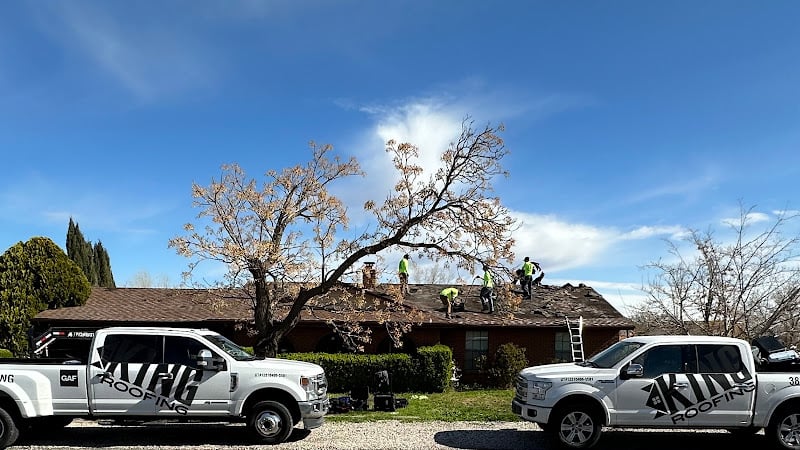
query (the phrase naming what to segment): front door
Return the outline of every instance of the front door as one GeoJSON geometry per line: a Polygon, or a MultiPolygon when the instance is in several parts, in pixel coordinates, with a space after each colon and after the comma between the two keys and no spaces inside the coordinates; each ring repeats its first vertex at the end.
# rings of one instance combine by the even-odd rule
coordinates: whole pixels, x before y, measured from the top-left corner
{"type": "Polygon", "coordinates": [[[685,410],[693,405],[695,401],[688,374],[691,345],[656,345],[633,359],[632,363],[642,364],[644,371],[642,377],[626,379],[620,378],[616,389],[615,404],[617,408],[615,425],[623,425],[654,427],[689,427],[692,419],[685,414],[685,410]]]}
{"type": "Polygon", "coordinates": [[[217,352],[193,337],[175,336],[166,336],[164,340],[164,363],[160,369],[156,389],[161,398],[168,399],[156,403],[156,414],[160,416],[183,416],[224,415],[228,414],[230,407],[231,374],[227,364],[221,364],[214,368],[200,369],[196,363],[199,350],[207,349],[220,361],[224,361],[217,352]]]}

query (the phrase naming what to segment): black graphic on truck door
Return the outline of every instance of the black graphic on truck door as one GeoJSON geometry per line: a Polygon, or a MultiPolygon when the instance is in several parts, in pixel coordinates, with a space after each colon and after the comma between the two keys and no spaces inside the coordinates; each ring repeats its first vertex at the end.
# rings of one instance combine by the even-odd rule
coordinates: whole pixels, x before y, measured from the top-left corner
{"type": "Polygon", "coordinates": [[[206,348],[198,340],[188,337],[167,337],[131,334],[107,335],[93,356],[91,365],[92,379],[91,384],[95,414],[113,414],[118,413],[151,415],[155,414],[181,416],[196,410],[200,413],[227,409],[229,395],[229,375],[223,370],[201,370],[197,366],[195,357],[200,348],[206,348]],[[198,394],[203,399],[198,405],[193,404],[198,394]]]}
{"type": "Polygon", "coordinates": [[[116,413],[151,415],[155,412],[155,393],[148,391],[149,382],[155,372],[155,368],[162,358],[160,336],[124,334],[108,334],[92,356],[90,368],[90,383],[93,401],[93,412],[97,414],[118,414],[116,413]]]}
{"type": "MultiPolygon", "coordinates": [[[[174,398],[188,400],[190,396],[183,394],[191,390],[191,400],[186,403],[191,415],[212,415],[227,412],[230,405],[230,395],[231,379],[230,372],[216,352],[196,339],[190,337],[172,336],[165,336],[164,341],[164,363],[175,372],[176,378],[162,381],[162,390],[173,393],[174,398]],[[209,350],[220,363],[214,367],[200,368],[197,363],[197,356],[201,350],[209,350]],[[184,368],[192,371],[193,377],[180,377],[181,372],[178,368],[184,368]]],[[[171,408],[158,404],[156,410],[157,415],[176,416],[182,415],[180,409],[171,408]]]]}
{"type": "Polygon", "coordinates": [[[733,345],[697,345],[697,373],[690,376],[689,380],[697,402],[685,410],[683,414],[692,416],[693,424],[705,426],[729,426],[736,424],[748,424],[755,399],[755,382],[752,375],[742,361],[740,347],[733,345]]]}
{"type": "Polygon", "coordinates": [[[674,423],[668,412],[672,410],[680,410],[695,403],[694,393],[691,388],[687,372],[691,371],[691,345],[656,345],[638,356],[630,362],[643,365],[643,374],[640,378],[620,379],[616,391],[617,416],[620,422],[626,424],[651,426],[655,425],[674,426],[690,426],[690,418],[683,417],[680,424],[674,423]]]}
{"type": "Polygon", "coordinates": [[[693,344],[681,346],[667,345],[652,348],[646,353],[636,357],[632,362],[644,365],[643,377],[620,381],[617,392],[620,418],[630,424],[681,426],[717,426],[722,427],[748,423],[754,400],[755,383],[752,375],[742,361],[740,347],[729,344],[693,344]],[[636,392],[637,386],[641,392],[636,392]]]}

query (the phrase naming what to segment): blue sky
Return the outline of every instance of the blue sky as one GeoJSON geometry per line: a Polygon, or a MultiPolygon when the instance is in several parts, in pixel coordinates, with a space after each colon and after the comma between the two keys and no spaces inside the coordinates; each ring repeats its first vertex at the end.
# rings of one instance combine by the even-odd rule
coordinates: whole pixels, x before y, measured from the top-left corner
{"type": "Polygon", "coordinates": [[[668,256],[664,239],[676,239],[685,228],[722,228],[724,219],[738,216],[740,202],[755,209],[766,222],[778,211],[800,209],[797,186],[800,173],[800,3],[794,1],[552,2],[526,1],[146,1],[141,2],[76,0],[61,2],[0,2],[0,156],[5,175],[0,180],[0,251],[35,236],[48,236],[64,248],[68,220],[74,218],[88,241],[101,241],[109,253],[117,286],[126,286],[139,271],[177,285],[188,261],[166,246],[198,212],[191,207],[191,182],[208,184],[224,163],[238,162],[252,177],[308,160],[308,141],[333,144],[339,154],[358,157],[368,178],[341,188],[343,198],[371,191],[382,201],[388,171],[384,145],[388,139],[413,142],[430,161],[458,134],[461,120],[468,115],[478,124],[504,124],[510,177],[496,182],[498,194],[522,224],[515,249],[520,263],[525,255],[543,264],[546,284],[588,283],[622,311],[642,297],[643,265],[668,256]]]}

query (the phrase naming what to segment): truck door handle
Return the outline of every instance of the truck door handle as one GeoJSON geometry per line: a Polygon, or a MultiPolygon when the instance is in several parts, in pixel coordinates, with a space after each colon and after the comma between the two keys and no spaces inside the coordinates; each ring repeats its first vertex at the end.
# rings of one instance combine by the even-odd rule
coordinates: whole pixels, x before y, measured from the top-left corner
{"type": "Polygon", "coordinates": [[[673,388],[679,388],[681,389],[688,388],[688,383],[682,382],[678,382],[680,383],[675,383],[673,384],[673,388]]]}
{"type": "Polygon", "coordinates": [[[158,373],[157,376],[158,378],[163,379],[173,379],[174,377],[172,373],[158,373]]]}

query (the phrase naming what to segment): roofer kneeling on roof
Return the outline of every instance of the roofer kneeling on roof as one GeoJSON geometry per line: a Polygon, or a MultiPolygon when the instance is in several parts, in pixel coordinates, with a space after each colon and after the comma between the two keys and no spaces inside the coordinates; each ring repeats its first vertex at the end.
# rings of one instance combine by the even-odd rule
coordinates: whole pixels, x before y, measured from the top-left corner
{"type": "Polygon", "coordinates": [[[441,301],[446,308],[446,318],[450,319],[451,317],[452,307],[454,302],[458,295],[458,289],[454,287],[450,287],[442,290],[440,293],[439,297],[441,301]]]}

